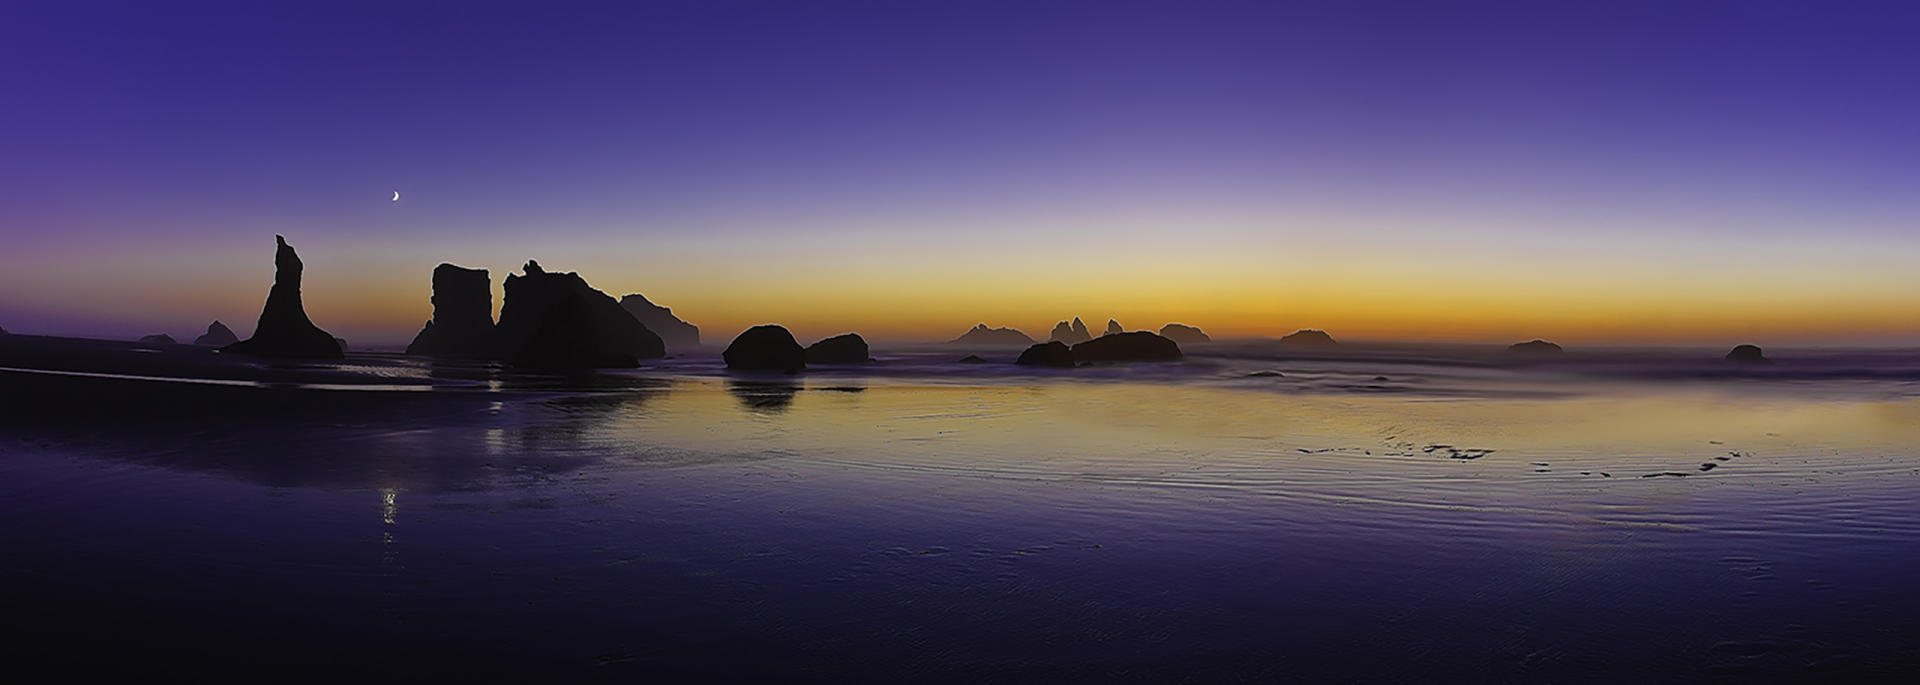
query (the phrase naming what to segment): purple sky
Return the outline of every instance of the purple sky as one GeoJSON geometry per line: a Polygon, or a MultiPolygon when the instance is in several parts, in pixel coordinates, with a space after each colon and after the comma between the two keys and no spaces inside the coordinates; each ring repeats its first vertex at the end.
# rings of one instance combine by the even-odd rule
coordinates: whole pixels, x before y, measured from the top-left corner
{"type": "MultiPolygon", "coordinates": [[[[1920,11],[1910,3],[1647,2],[833,3],[14,2],[0,5],[0,317],[9,330],[98,335],[195,328],[216,314],[249,329],[274,231],[372,282],[390,278],[404,306],[361,292],[328,305],[354,334],[403,340],[426,314],[426,273],[442,259],[494,269],[495,282],[527,257],[699,308],[724,327],[787,313],[827,328],[878,325],[851,314],[752,311],[741,294],[759,274],[792,275],[788,260],[839,250],[891,265],[918,260],[1004,282],[1034,275],[1022,249],[1059,249],[1060,268],[1077,274],[1121,264],[1154,265],[1187,280],[1238,252],[1312,245],[1316,262],[1358,263],[1365,256],[1471,255],[1521,267],[1556,258],[1593,279],[1628,262],[1655,280],[1738,261],[1805,266],[1769,276],[1773,288],[1810,288],[1834,298],[1892,298],[1920,284],[1891,268],[1920,254],[1920,11]],[[1182,249],[1114,246],[1113,222],[1193,239],[1182,249]],[[158,316],[151,296],[100,305],[104,292],[168,287],[182,304],[158,316]]],[[[1920,317],[1901,311],[1875,333],[1920,338],[1920,317]]],[[[958,328],[1004,313],[982,304],[952,315],[958,328]]],[[[950,283],[903,283],[903,292],[937,298],[950,283]]],[[[1460,308],[1491,296],[1462,290],[1460,308]]]]}

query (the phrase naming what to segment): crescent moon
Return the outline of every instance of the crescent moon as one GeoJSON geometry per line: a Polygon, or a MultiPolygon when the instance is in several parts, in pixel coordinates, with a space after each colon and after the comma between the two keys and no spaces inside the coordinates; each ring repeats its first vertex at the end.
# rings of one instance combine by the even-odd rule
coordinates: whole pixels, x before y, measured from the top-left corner
{"type": "Polygon", "coordinates": [[[393,192],[393,196],[391,201],[396,202],[400,199],[400,194],[397,190],[393,192]]]}

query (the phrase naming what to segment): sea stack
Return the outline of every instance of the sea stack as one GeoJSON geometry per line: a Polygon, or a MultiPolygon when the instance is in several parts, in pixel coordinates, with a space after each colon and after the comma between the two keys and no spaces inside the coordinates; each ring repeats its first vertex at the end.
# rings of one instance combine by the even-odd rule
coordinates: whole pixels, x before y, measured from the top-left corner
{"type": "Polygon", "coordinates": [[[193,343],[194,345],[211,346],[219,347],[233,344],[238,341],[237,336],[222,322],[215,320],[208,326],[206,333],[196,338],[193,343]]]}
{"type": "Polygon", "coordinates": [[[1751,344],[1743,344],[1735,347],[1725,355],[1725,359],[1730,361],[1754,363],[1771,363],[1771,360],[1764,356],[1762,348],[1751,344]]]}
{"type": "Polygon", "coordinates": [[[1513,344],[1507,348],[1507,352],[1516,354],[1531,355],[1551,355],[1563,353],[1562,347],[1554,343],[1538,339],[1531,341],[1513,344]]]}
{"type": "Polygon", "coordinates": [[[659,336],[669,352],[682,353],[699,349],[699,327],[674,316],[670,308],[654,304],[639,293],[624,295],[619,301],[620,306],[649,329],[659,336]]]}
{"type": "Polygon", "coordinates": [[[1212,342],[1211,338],[1199,328],[1178,323],[1169,323],[1160,328],[1159,335],[1179,343],[1203,343],[1212,342]]]}
{"type": "Polygon", "coordinates": [[[1303,329],[1279,339],[1282,344],[1309,346],[1333,346],[1338,344],[1326,331],[1314,329],[1303,329]]]}
{"type": "Polygon", "coordinates": [[[769,324],[751,327],[735,338],[722,354],[728,369],[796,372],[806,367],[806,352],[797,342],[788,330],[778,325],[769,324]]]}
{"type": "Polygon", "coordinates": [[[860,364],[872,361],[869,355],[869,347],[862,337],[855,333],[849,333],[820,340],[806,348],[804,358],[806,364],[832,365],[845,364],[860,364]]]}
{"type": "Polygon", "coordinates": [[[1114,319],[1109,318],[1104,335],[1111,335],[1124,332],[1124,328],[1114,319]]]}
{"type": "Polygon", "coordinates": [[[645,327],[610,296],[591,287],[581,276],[574,272],[548,273],[533,259],[523,267],[524,274],[506,276],[500,320],[494,330],[496,357],[521,366],[552,369],[638,366],[638,360],[665,357],[665,348],[660,338],[645,327]]]}
{"type": "Polygon", "coordinates": [[[1079,317],[1074,317],[1071,322],[1064,320],[1056,324],[1050,335],[1050,340],[1058,341],[1068,345],[1071,345],[1093,339],[1089,329],[1079,317]]]}
{"type": "Polygon", "coordinates": [[[332,335],[313,324],[304,310],[300,290],[304,266],[294,249],[280,235],[276,235],[275,280],[251,338],[221,348],[223,352],[282,358],[342,358],[344,354],[332,335]]]}
{"type": "Polygon", "coordinates": [[[1069,346],[1059,341],[1055,340],[1049,342],[1032,345],[1021,354],[1016,361],[1017,365],[1034,366],[1042,366],[1062,368],[1070,368],[1076,365],[1075,357],[1069,346]]]}
{"type": "Polygon", "coordinates": [[[1176,342],[1151,332],[1138,331],[1108,334],[1071,347],[1074,360],[1082,362],[1178,361],[1184,357],[1176,342]]]}
{"type": "Polygon", "coordinates": [[[432,317],[406,349],[406,354],[452,357],[485,358],[491,356],[496,348],[490,276],[488,270],[466,268],[443,262],[435,268],[432,275],[432,317]]]}
{"type": "Polygon", "coordinates": [[[1019,330],[1005,327],[999,328],[990,328],[984,323],[979,323],[974,327],[953,340],[948,344],[981,345],[1030,345],[1034,340],[1019,330]]]}

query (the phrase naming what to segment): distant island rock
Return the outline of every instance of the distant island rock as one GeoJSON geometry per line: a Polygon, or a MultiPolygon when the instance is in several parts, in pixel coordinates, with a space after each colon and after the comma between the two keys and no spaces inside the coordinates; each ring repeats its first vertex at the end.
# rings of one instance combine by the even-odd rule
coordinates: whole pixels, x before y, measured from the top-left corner
{"type": "Polygon", "coordinates": [[[490,358],[496,351],[491,284],[488,270],[466,268],[443,262],[435,268],[432,275],[432,317],[405,350],[407,354],[449,357],[490,358]]]}
{"type": "Polygon", "coordinates": [[[1146,331],[1134,331],[1109,334],[1071,347],[1073,358],[1079,362],[1175,361],[1182,359],[1183,355],[1177,343],[1160,335],[1146,331]]]}
{"type": "Polygon", "coordinates": [[[1563,353],[1563,348],[1557,344],[1539,339],[1535,339],[1531,341],[1513,344],[1507,348],[1507,352],[1511,353],[1533,355],[1549,355],[1563,353]]]}
{"type": "Polygon", "coordinates": [[[975,364],[981,364],[988,363],[988,361],[976,355],[972,355],[970,354],[958,360],[958,363],[975,364]]]}
{"type": "Polygon", "coordinates": [[[1076,365],[1075,355],[1067,345],[1057,340],[1044,343],[1034,344],[1021,353],[1016,361],[1017,365],[1032,366],[1042,366],[1062,368],[1070,368],[1076,365]]]}
{"type": "Polygon", "coordinates": [[[137,342],[145,344],[177,344],[175,340],[170,335],[164,334],[155,334],[141,337],[137,342]]]}
{"type": "Polygon", "coordinates": [[[700,344],[698,327],[674,316],[670,308],[654,304],[641,294],[634,293],[621,297],[619,304],[650,330],[660,337],[669,352],[686,352],[698,350],[700,344]]]}
{"type": "Polygon", "coordinates": [[[1114,319],[1109,318],[1104,335],[1111,335],[1124,332],[1124,328],[1114,319]]]}
{"type": "Polygon", "coordinates": [[[238,342],[237,336],[222,322],[215,320],[208,326],[206,333],[196,338],[192,344],[196,345],[221,347],[238,342]]]}
{"type": "Polygon", "coordinates": [[[1071,322],[1064,320],[1059,322],[1051,331],[1049,339],[1071,345],[1090,340],[1092,336],[1089,329],[1079,317],[1074,317],[1071,322]]]}
{"type": "Polygon", "coordinates": [[[1725,360],[1740,362],[1769,363],[1772,361],[1764,356],[1762,348],[1751,344],[1743,344],[1735,347],[1725,355],[1725,360]]]}
{"type": "Polygon", "coordinates": [[[741,370],[767,370],[795,372],[806,367],[806,351],[801,347],[788,330],[779,325],[767,324],[752,327],[737,336],[722,353],[727,368],[741,370]]]}
{"type": "Polygon", "coordinates": [[[1314,329],[1302,329],[1279,339],[1284,344],[1310,346],[1331,346],[1339,344],[1325,331],[1314,329]]]}
{"type": "Polygon", "coordinates": [[[281,235],[276,235],[275,280],[251,338],[220,348],[225,352],[267,357],[294,358],[342,358],[344,353],[331,335],[313,324],[304,310],[300,290],[304,266],[294,249],[281,235]]]}
{"type": "Polygon", "coordinates": [[[819,340],[805,349],[805,363],[825,365],[859,364],[871,361],[868,344],[856,333],[849,333],[819,340]]]}
{"type": "Polygon", "coordinates": [[[948,344],[991,345],[1028,345],[1034,342],[1030,337],[1018,330],[1004,327],[1000,328],[990,328],[984,323],[980,323],[948,344]]]}
{"type": "Polygon", "coordinates": [[[1212,342],[1211,338],[1199,328],[1177,323],[1169,323],[1160,328],[1159,335],[1179,343],[1201,343],[1212,342]]]}

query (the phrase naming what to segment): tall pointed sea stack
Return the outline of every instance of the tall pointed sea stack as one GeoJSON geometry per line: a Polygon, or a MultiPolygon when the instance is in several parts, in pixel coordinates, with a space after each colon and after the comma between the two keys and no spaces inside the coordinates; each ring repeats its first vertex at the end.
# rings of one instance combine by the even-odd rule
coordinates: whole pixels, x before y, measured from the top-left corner
{"type": "Polygon", "coordinates": [[[592,288],[578,273],[547,273],[536,261],[528,260],[523,275],[508,274],[504,282],[504,298],[499,322],[494,331],[496,357],[519,365],[546,368],[635,367],[640,359],[665,357],[663,341],[604,292],[592,288]]]}
{"type": "Polygon", "coordinates": [[[490,278],[487,270],[465,268],[443,262],[435,268],[432,278],[433,317],[407,348],[407,354],[479,358],[489,357],[495,349],[490,278]]]}
{"type": "Polygon", "coordinates": [[[303,265],[295,250],[280,236],[276,234],[275,280],[251,338],[224,347],[221,351],[267,357],[302,358],[341,358],[344,354],[332,335],[314,325],[304,311],[300,293],[303,265]]]}

